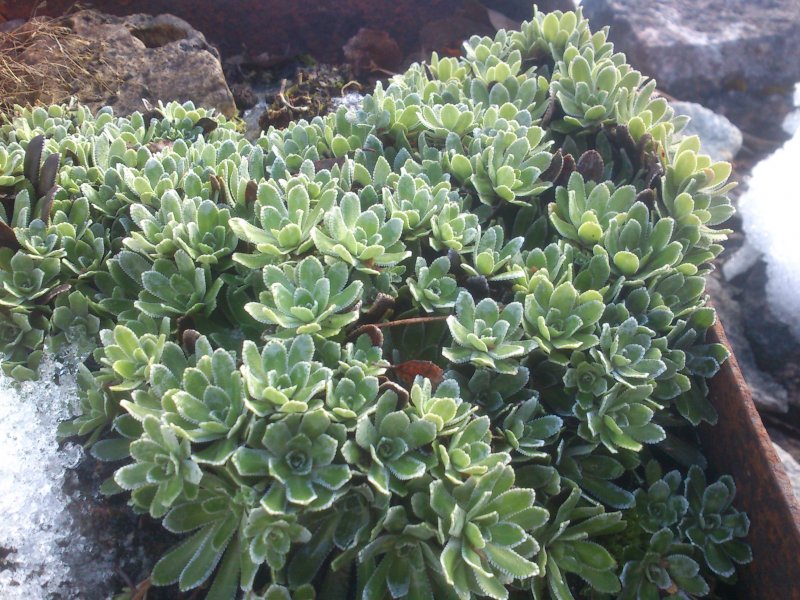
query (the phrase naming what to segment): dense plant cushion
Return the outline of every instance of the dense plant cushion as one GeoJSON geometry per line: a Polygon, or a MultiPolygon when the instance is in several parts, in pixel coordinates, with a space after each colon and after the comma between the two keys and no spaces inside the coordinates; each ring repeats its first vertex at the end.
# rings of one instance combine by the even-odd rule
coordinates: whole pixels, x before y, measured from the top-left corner
{"type": "Polygon", "coordinates": [[[704,280],[727,232],[715,228],[731,216],[729,164],[712,162],[648,81],[577,13],[535,14],[519,31],[468,40],[463,59],[432,57],[366,96],[361,107],[270,130],[251,144],[231,122],[207,110],[173,103],[125,119],[73,105],[19,109],[0,129],[0,349],[3,372],[18,380],[35,378],[43,352],[78,354],[81,414],[61,427],[62,436],[81,436],[96,457],[118,465],[103,492],[127,494],[132,510],[149,514],[186,539],[156,563],[150,581],[187,590],[203,586],[209,598],[329,599],[642,598],[702,596],[749,558],[747,517],[732,506],[735,487],[729,476],[707,482],[693,427],[716,419],[705,385],[728,355],[722,346],[703,341],[716,316],[706,304],[704,280]]]}

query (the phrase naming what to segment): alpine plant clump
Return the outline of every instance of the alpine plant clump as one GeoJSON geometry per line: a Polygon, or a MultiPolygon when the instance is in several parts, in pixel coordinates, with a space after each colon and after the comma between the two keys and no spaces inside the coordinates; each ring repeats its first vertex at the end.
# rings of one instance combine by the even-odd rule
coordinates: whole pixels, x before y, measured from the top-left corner
{"type": "Polygon", "coordinates": [[[605,31],[591,33],[580,12],[535,13],[519,31],[469,39],[461,59],[434,56],[377,88],[353,117],[344,110],[246,140],[233,123],[205,109],[173,103],[125,118],[72,105],[20,109],[0,127],[0,356],[4,373],[20,381],[35,378],[43,352],[77,348],[86,361],[80,370],[81,414],[61,427],[63,437],[81,437],[97,459],[113,462],[116,472],[102,487],[184,539],[156,562],[149,581],[214,599],[424,600],[700,597],[735,577],[735,566],[750,561],[747,516],[736,510],[732,478],[706,479],[685,429],[717,420],[704,383],[728,356],[724,347],[703,340],[716,315],[706,303],[704,281],[728,231],[715,228],[731,216],[729,166],[702,155],[697,138],[679,135],[685,123],[607,40],[605,31]]]}

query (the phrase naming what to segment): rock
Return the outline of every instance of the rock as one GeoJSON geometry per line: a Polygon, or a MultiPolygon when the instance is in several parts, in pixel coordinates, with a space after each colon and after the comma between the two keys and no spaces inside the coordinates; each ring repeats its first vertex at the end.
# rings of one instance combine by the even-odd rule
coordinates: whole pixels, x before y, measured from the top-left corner
{"type": "Polygon", "coordinates": [[[703,152],[708,154],[715,161],[731,161],[741,148],[743,140],[742,132],[724,116],[716,113],[700,104],[691,102],[675,101],[670,104],[678,115],[688,115],[691,120],[682,133],[686,135],[696,135],[700,138],[703,152]]]}
{"type": "Polygon", "coordinates": [[[778,413],[787,413],[789,409],[789,396],[787,390],[778,383],[773,377],[759,369],[756,363],[754,354],[745,331],[745,325],[742,308],[733,296],[731,284],[721,282],[714,274],[707,278],[707,291],[711,297],[713,305],[724,328],[745,380],[750,388],[754,402],[758,409],[778,413]]]}
{"type": "Polygon", "coordinates": [[[796,499],[800,499],[800,464],[795,458],[776,443],[772,443],[783,465],[792,487],[796,499]]]}
{"type": "Polygon", "coordinates": [[[754,91],[791,85],[800,79],[800,44],[797,39],[800,28],[800,0],[772,0],[768,2],[753,2],[749,0],[673,0],[669,2],[643,2],[639,0],[583,0],[582,6],[594,29],[609,25],[611,40],[636,68],[657,80],[660,88],[677,97],[697,99],[714,92],[733,88],[754,91]]]}
{"type": "Polygon", "coordinates": [[[236,105],[225,80],[218,52],[208,43],[203,35],[180,18],[167,14],[156,16],[137,14],[126,17],[118,17],[90,10],[75,13],[66,20],[68,26],[98,49],[98,80],[113,83],[105,86],[78,90],[77,97],[94,108],[111,104],[117,114],[128,114],[144,108],[143,99],[150,102],[175,100],[184,101],[190,100],[199,106],[215,108],[227,117],[236,115],[236,105]]]}

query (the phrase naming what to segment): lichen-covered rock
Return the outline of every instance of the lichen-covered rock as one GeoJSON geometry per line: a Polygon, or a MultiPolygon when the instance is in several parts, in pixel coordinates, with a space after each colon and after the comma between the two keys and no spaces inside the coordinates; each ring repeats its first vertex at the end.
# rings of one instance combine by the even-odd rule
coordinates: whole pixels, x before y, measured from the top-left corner
{"type": "Polygon", "coordinates": [[[800,78],[800,45],[797,40],[800,29],[800,2],[796,0],[774,0],[768,3],[750,2],[746,0],[675,0],[668,2],[642,2],[638,0],[584,0],[582,6],[594,29],[610,25],[610,38],[636,68],[654,77],[661,88],[678,97],[698,97],[727,88],[758,90],[769,87],[790,86],[800,78]]]}

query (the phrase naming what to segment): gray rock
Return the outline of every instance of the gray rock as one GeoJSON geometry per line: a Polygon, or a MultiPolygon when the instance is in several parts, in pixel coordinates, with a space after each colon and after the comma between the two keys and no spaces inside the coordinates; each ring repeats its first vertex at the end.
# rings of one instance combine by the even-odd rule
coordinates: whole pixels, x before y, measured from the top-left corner
{"type": "Polygon", "coordinates": [[[745,330],[742,309],[733,297],[727,284],[720,281],[714,274],[707,278],[707,290],[723,326],[745,380],[750,388],[754,402],[758,409],[778,413],[787,413],[789,409],[789,398],[787,390],[782,386],[770,375],[759,369],[756,363],[754,354],[749,341],[745,334],[745,330]]]}
{"type": "Polygon", "coordinates": [[[193,101],[195,105],[215,108],[228,118],[237,114],[233,97],[225,79],[217,50],[207,42],[204,36],[180,18],[167,14],[155,16],[141,14],[119,17],[85,9],[68,18],[68,25],[79,35],[99,48],[99,69],[107,72],[96,74],[99,81],[112,81],[113,85],[98,89],[77,91],[77,97],[94,108],[111,105],[116,113],[122,115],[144,110],[143,99],[153,104],[159,100],[193,101]]]}
{"type": "Polygon", "coordinates": [[[689,116],[691,120],[683,132],[684,135],[696,135],[700,138],[703,152],[708,154],[712,159],[719,161],[731,161],[741,148],[743,140],[741,131],[724,116],[716,113],[698,103],[678,101],[673,101],[671,105],[677,114],[689,116]]]}
{"type": "Polygon", "coordinates": [[[582,6],[593,27],[610,26],[610,38],[636,68],[657,80],[660,88],[677,97],[700,98],[724,89],[748,89],[753,91],[780,86],[791,86],[800,76],[800,0],[771,0],[767,2],[754,2],[750,0],[678,0],[646,2],[639,0],[584,0],[582,6]]]}
{"type": "Polygon", "coordinates": [[[776,443],[772,443],[782,463],[791,483],[795,498],[800,499],[800,464],[795,458],[776,443]]]}

